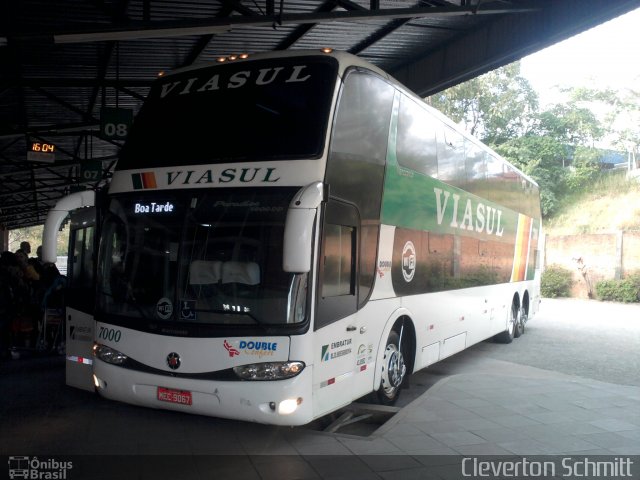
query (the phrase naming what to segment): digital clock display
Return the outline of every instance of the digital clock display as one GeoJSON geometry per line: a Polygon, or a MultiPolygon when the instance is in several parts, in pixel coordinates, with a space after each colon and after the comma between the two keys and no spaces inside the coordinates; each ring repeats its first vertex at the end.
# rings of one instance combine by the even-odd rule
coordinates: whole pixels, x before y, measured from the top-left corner
{"type": "Polygon", "coordinates": [[[41,142],[31,142],[31,146],[30,150],[34,152],[53,153],[55,152],[55,145],[53,144],[41,142]]]}

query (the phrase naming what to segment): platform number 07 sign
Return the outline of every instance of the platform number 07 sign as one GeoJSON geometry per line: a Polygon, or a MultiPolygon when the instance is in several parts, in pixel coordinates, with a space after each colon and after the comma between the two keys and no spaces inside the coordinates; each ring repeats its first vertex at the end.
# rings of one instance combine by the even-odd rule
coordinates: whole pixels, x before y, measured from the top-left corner
{"type": "Polygon", "coordinates": [[[101,126],[100,131],[103,138],[115,140],[123,140],[127,137],[133,118],[133,110],[129,109],[110,107],[105,107],[101,108],[100,121],[101,126]]]}

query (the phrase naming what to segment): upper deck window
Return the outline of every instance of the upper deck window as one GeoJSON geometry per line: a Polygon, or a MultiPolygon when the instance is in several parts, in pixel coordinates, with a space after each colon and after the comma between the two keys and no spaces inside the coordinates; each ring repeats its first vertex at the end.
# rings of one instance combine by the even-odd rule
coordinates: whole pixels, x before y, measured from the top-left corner
{"type": "Polygon", "coordinates": [[[135,120],[128,138],[121,152],[118,169],[147,168],[177,165],[212,164],[233,162],[317,158],[322,154],[333,92],[337,74],[337,60],[326,57],[291,57],[216,65],[163,78],[154,85],[146,102],[135,120]]]}

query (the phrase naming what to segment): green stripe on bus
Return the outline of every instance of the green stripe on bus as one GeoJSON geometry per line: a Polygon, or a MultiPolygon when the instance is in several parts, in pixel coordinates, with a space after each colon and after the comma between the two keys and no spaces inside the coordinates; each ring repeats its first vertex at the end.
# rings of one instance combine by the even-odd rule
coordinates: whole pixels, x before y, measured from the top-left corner
{"type": "Polygon", "coordinates": [[[490,239],[511,242],[515,240],[518,222],[518,214],[511,210],[428,176],[397,166],[394,158],[388,158],[388,162],[383,200],[382,223],[411,229],[429,231],[446,234],[458,234],[481,239],[490,239]]]}

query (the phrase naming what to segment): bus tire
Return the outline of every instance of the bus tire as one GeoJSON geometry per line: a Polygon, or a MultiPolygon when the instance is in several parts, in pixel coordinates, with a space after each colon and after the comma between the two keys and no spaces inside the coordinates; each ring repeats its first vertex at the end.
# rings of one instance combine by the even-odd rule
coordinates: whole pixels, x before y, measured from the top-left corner
{"type": "Polygon", "coordinates": [[[512,342],[515,337],[516,326],[519,322],[519,311],[518,306],[514,302],[510,308],[509,319],[507,325],[507,329],[503,332],[497,334],[494,338],[496,342],[501,343],[508,344],[512,342]]]}
{"type": "Polygon", "coordinates": [[[381,384],[376,393],[378,402],[383,405],[393,405],[399,397],[403,382],[405,381],[407,371],[407,367],[404,359],[406,354],[406,341],[398,349],[399,341],[399,334],[395,330],[390,332],[389,336],[387,340],[383,359],[381,384]]]}
{"type": "Polygon", "coordinates": [[[524,334],[525,331],[526,315],[524,308],[523,308],[519,310],[519,311],[516,323],[515,322],[514,338],[517,338],[524,334]]]}

